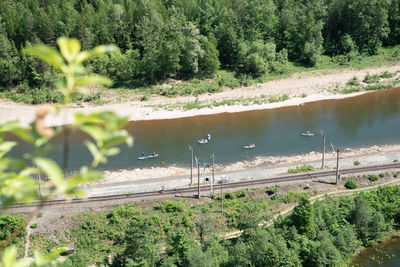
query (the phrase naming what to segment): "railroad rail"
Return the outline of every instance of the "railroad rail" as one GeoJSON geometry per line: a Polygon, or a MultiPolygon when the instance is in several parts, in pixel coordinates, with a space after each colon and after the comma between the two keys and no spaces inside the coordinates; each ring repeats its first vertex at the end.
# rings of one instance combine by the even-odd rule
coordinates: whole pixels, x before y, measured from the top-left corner
{"type": "MultiPolygon", "coordinates": [[[[184,187],[186,188],[167,189],[156,191],[142,192],[102,196],[96,196],[83,199],[76,198],[69,201],[62,199],[51,200],[40,203],[40,205],[50,205],[73,204],[92,202],[101,202],[110,200],[127,199],[147,198],[156,196],[184,194],[185,193],[197,193],[198,187],[184,187]]],[[[336,175],[336,170],[332,170],[326,171],[309,172],[298,174],[274,177],[275,178],[266,178],[254,180],[226,183],[214,184],[214,190],[226,189],[243,187],[266,184],[287,182],[296,181],[300,181],[327,177],[336,175]]],[[[348,168],[340,170],[340,174],[350,174],[371,171],[375,171],[400,168],[400,163],[391,163],[389,164],[375,165],[363,167],[348,168]]],[[[17,204],[9,206],[8,209],[23,207],[29,207],[38,206],[40,202],[34,202],[30,204],[17,204]]],[[[210,185],[200,186],[200,191],[210,191],[210,185]]]]}

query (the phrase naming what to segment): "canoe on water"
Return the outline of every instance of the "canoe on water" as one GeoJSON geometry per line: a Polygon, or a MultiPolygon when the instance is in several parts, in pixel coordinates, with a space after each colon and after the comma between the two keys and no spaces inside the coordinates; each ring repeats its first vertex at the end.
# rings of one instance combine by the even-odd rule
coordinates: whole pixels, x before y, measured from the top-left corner
{"type": "Polygon", "coordinates": [[[314,134],[312,133],[302,133],[303,136],[314,136],[314,134]]]}
{"type": "Polygon", "coordinates": [[[207,139],[200,139],[202,140],[198,140],[197,143],[201,144],[205,144],[209,142],[208,141],[207,139]]]}
{"type": "Polygon", "coordinates": [[[242,147],[245,149],[248,149],[255,148],[255,145],[247,145],[242,147]]]}
{"type": "Polygon", "coordinates": [[[157,154],[153,154],[155,155],[142,156],[138,157],[138,160],[144,160],[158,157],[160,155],[157,154]]]}

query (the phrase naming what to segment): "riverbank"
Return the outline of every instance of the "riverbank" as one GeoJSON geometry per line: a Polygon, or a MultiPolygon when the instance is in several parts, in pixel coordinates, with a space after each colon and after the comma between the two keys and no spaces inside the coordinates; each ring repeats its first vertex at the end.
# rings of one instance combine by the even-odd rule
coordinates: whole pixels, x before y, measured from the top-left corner
{"type": "MultiPolygon", "coordinates": [[[[272,109],[287,106],[293,106],[315,101],[346,98],[362,94],[376,88],[396,86],[400,81],[400,63],[396,65],[359,70],[351,69],[340,70],[336,69],[330,70],[321,70],[295,73],[291,77],[234,89],[226,88],[221,92],[212,94],[205,94],[198,96],[182,96],[171,98],[158,96],[146,101],[135,100],[131,101],[112,103],[100,106],[90,106],[74,107],[56,114],[50,114],[46,119],[47,125],[59,125],[71,122],[75,113],[89,113],[102,110],[108,110],[113,111],[120,115],[128,116],[130,121],[169,119],[232,112],[240,112],[252,110],[272,109]],[[366,78],[367,76],[376,78],[373,86],[366,78]]],[[[5,121],[17,119],[24,125],[29,125],[35,117],[37,106],[15,103],[5,99],[0,99],[0,121],[5,121]]]]}
{"type": "MultiPolygon", "coordinates": [[[[263,174],[272,176],[287,173],[287,169],[305,164],[313,166],[315,168],[320,168],[321,164],[322,152],[311,151],[309,153],[297,155],[272,157],[257,157],[251,160],[241,161],[225,165],[219,164],[215,164],[215,171],[219,176],[225,173],[241,171],[241,175],[230,175],[231,178],[236,177],[240,180],[240,178],[257,175],[251,169],[260,169],[263,174]],[[244,175],[247,171],[248,175],[244,175]]],[[[190,174],[190,168],[185,168],[173,166],[163,167],[139,168],[130,170],[104,171],[104,179],[99,182],[101,184],[107,184],[128,182],[143,181],[161,178],[177,180],[181,177],[185,179],[185,183],[189,180],[186,179],[190,174]]],[[[382,164],[400,160],[400,145],[385,145],[381,146],[373,146],[357,148],[345,148],[340,153],[340,168],[346,168],[354,167],[355,162],[364,166],[376,164],[382,164]]],[[[332,168],[336,165],[336,153],[328,147],[325,157],[325,167],[332,168]]],[[[184,186],[187,184],[180,184],[173,183],[171,185],[180,186],[184,186]]],[[[211,167],[205,171],[209,174],[211,171],[211,167]]]]}

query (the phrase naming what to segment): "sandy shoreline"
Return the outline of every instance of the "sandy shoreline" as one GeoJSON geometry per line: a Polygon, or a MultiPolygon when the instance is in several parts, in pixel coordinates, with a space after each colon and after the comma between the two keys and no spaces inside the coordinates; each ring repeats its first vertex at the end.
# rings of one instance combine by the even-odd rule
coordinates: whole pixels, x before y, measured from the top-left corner
{"type": "MultiPolygon", "coordinates": [[[[323,70],[297,73],[292,75],[292,77],[235,89],[226,88],[221,92],[213,94],[206,94],[198,96],[182,96],[173,98],[169,98],[157,96],[152,98],[148,101],[136,101],[108,104],[101,106],[91,106],[77,107],[62,111],[58,114],[51,114],[46,117],[46,124],[50,126],[68,123],[72,121],[74,113],[89,113],[102,110],[108,110],[113,111],[120,115],[128,116],[130,121],[146,120],[169,119],[211,114],[239,112],[254,110],[271,109],[281,107],[297,105],[321,100],[338,99],[355,96],[366,93],[366,91],[347,94],[337,94],[334,89],[343,88],[349,80],[355,77],[360,81],[362,81],[367,74],[380,74],[385,71],[392,72],[398,72],[396,76],[390,79],[399,79],[400,75],[400,64],[396,64],[398,65],[360,70],[349,69],[343,70],[323,70]],[[256,98],[262,96],[281,96],[285,94],[288,96],[288,100],[281,102],[262,104],[222,106],[208,108],[187,110],[169,110],[157,108],[157,106],[174,105],[174,103],[184,103],[196,101],[206,103],[218,100],[220,101],[229,99],[248,98],[256,98]]],[[[24,125],[28,125],[33,121],[36,112],[37,106],[11,102],[5,99],[0,99],[0,122],[17,119],[24,125]]]]}
{"type": "MultiPolygon", "coordinates": [[[[305,164],[315,165],[318,169],[321,165],[322,152],[312,151],[308,153],[288,156],[258,157],[250,160],[242,161],[224,165],[216,164],[215,169],[216,173],[221,173],[248,169],[257,168],[266,168],[270,169],[277,168],[283,168],[286,172],[288,168],[305,164]]],[[[126,182],[130,182],[146,180],[158,178],[175,177],[190,175],[190,169],[173,166],[163,167],[140,168],[129,170],[122,169],[118,171],[104,171],[105,178],[99,184],[126,182]]],[[[354,160],[360,160],[363,156],[362,165],[379,164],[383,164],[379,160],[375,160],[376,156],[381,156],[390,153],[393,155],[399,155],[396,159],[400,160],[400,144],[398,145],[390,145],[374,146],[355,148],[347,148],[340,152],[341,164],[342,167],[353,167],[354,160]]],[[[325,156],[326,167],[335,167],[328,162],[336,159],[336,153],[328,149],[325,156]]]]}

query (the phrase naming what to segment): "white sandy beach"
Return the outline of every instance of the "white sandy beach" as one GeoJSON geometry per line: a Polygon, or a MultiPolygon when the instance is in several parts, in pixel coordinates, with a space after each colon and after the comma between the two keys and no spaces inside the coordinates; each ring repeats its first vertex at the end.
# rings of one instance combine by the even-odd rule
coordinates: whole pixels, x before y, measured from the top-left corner
{"type": "MultiPolygon", "coordinates": [[[[332,99],[338,99],[355,96],[367,92],[359,92],[345,95],[337,94],[332,90],[335,88],[343,88],[348,81],[354,77],[361,81],[368,74],[379,74],[385,71],[392,72],[400,72],[400,64],[397,65],[359,70],[353,70],[349,69],[343,70],[321,70],[309,72],[295,73],[292,77],[235,89],[231,89],[227,88],[221,92],[213,94],[205,94],[197,97],[193,96],[183,96],[171,98],[163,97],[159,96],[153,97],[148,101],[134,101],[108,104],[100,106],[92,106],[76,107],[63,111],[58,114],[51,114],[46,117],[46,122],[48,126],[60,125],[71,122],[74,113],[88,113],[101,110],[109,110],[121,115],[128,116],[130,121],[145,120],[168,119],[221,113],[228,112],[239,112],[251,110],[271,109],[286,106],[298,105],[309,102],[332,99]],[[184,111],[185,110],[172,110],[156,109],[151,106],[174,104],[172,103],[197,101],[204,102],[216,100],[233,99],[244,97],[248,98],[264,96],[280,96],[285,94],[290,98],[283,102],[263,104],[222,106],[184,111]]],[[[0,121],[5,121],[17,119],[24,125],[28,125],[33,121],[36,112],[37,106],[17,103],[4,99],[0,99],[0,121]]],[[[399,77],[400,73],[397,73],[393,80],[399,77]]]]}

